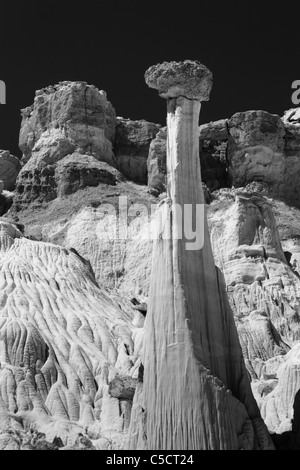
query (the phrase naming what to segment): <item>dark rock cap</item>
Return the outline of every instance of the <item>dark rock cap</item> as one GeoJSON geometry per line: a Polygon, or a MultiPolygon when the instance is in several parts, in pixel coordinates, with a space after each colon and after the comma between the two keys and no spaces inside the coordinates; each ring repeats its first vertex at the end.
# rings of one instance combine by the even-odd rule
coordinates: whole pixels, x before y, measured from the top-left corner
{"type": "Polygon", "coordinates": [[[182,62],[165,62],[150,67],[145,73],[145,80],[148,86],[158,90],[160,96],[164,98],[174,98],[179,96],[183,96],[189,99],[194,99],[200,101],[208,101],[211,89],[212,88],[213,76],[209,69],[198,61],[186,60],[182,62]]]}

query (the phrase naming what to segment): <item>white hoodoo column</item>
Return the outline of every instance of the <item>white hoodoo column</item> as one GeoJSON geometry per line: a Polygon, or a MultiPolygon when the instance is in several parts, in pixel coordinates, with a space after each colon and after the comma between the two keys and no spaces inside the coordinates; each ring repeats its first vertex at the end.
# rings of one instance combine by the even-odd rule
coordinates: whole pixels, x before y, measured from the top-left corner
{"type": "Polygon", "coordinates": [[[146,82],[150,87],[158,89],[160,95],[168,100],[167,107],[168,114],[167,167],[167,183],[168,199],[160,206],[157,219],[159,238],[154,242],[148,310],[145,327],[143,402],[146,420],[145,432],[148,449],[242,449],[273,448],[270,438],[261,418],[250,388],[250,384],[245,367],[232,313],[229,306],[223,281],[214,264],[204,206],[199,155],[198,124],[201,101],[208,101],[212,83],[212,74],[205,66],[195,61],[161,63],[148,69],[145,75],[146,82]],[[196,239],[192,241],[188,230],[192,229],[189,210],[197,230],[196,239]],[[204,244],[197,247],[197,237],[199,242],[204,235],[204,244]]]}

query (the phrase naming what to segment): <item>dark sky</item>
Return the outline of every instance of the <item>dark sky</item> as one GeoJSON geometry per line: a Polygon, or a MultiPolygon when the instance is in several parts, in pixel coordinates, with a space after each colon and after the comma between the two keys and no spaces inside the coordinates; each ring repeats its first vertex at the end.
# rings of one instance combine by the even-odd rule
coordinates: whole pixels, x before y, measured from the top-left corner
{"type": "Polygon", "coordinates": [[[252,109],[261,109],[282,115],[283,111],[294,106],[291,101],[291,83],[300,78],[299,46],[300,42],[300,1],[230,0],[167,1],[141,0],[55,1],[11,1],[1,2],[0,15],[0,79],[5,81],[7,89],[7,105],[0,105],[0,148],[7,149],[19,156],[18,137],[20,122],[20,109],[30,105],[33,101],[35,90],[62,80],[84,80],[106,91],[119,116],[142,119],[165,124],[166,102],[157,96],[157,92],[148,88],[144,81],[144,72],[151,65],[168,60],[198,59],[214,73],[214,84],[210,101],[203,104],[200,120],[205,122],[231,116],[234,112],[252,109]]]}

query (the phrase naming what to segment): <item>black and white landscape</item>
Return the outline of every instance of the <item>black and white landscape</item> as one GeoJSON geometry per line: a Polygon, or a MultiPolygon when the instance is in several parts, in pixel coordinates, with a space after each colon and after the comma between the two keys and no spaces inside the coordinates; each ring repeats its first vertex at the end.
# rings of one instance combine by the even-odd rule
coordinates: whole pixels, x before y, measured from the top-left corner
{"type": "Polygon", "coordinates": [[[253,0],[241,8],[241,2],[231,1],[218,6],[204,0],[186,3],[184,12],[161,3],[99,2],[97,13],[88,3],[64,2],[45,6],[32,0],[14,9],[13,3],[4,7],[2,76],[6,96],[0,107],[0,346],[0,450],[116,450],[197,450],[300,450],[300,163],[300,109],[297,102],[298,6],[294,1],[282,12],[253,0]]]}

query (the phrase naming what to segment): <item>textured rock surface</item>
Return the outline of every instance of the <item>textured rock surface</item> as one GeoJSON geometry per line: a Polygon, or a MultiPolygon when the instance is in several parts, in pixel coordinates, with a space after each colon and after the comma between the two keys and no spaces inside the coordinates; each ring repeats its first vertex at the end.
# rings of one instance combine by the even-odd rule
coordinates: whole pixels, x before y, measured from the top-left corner
{"type": "Polygon", "coordinates": [[[293,347],[283,358],[281,363],[278,361],[277,367],[272,369],[272,371],[277,383],[273,389],[269,390],[264,399],[260,398],[261,402],[261,409],[262,415],[270,431],[280,434],[292,430],[292,426],[294,415],[294,408],[295,398],[300,386],[300,367],[299,344],[293,347]]]}
{"type": "MultiPolygon", "coordinates": [[[[157,203],[157,198],[149,195],[147,188],[128,181],[116,170],[104,162],[95,161],[94,157],[78,155],[75,160],[72,156],[64,158],[57,166],[57,173],[62,179],[57,183],[60,190],[60,196],[47,203],[33,203],[25,205],[20,205],[19,211],[15,212],[16,202],[10,212],[11,220],[17,220],[25,226],[25,235],[33,239],[48,241],[70,248],[75,248],[79,254],[90,262],[98,283],[108,289],[117,289],[123,295],[134,297],[143,300],[147,297],[149,289],[149,280],[151,265],[151,252],[152,246],[150,237],[151,205],[155,208],[157,203]],[[118,223],[116,218],[120,207],[120,197],[125,198],[122,208],[127,212],[127,234],[124,226],[118,223]],[[75,179],[71,178],[74,171],[84,176],[79,178],[78,174],[75,179]],[[93,185],[87,187],[85,177],[89,177],[87,183],[97,183],[97,186],[93,185]],[[120,233],[120,238],[114,236],[120,233]]],[[[19,196],[15,195],[15,202],[19,196]]]]}
{"type": "Polygon", "coordinates": [[[154,194],[158,194],[162,193],[166,191],[166,150],[167,128],[163,127],[157,134],[155,138],[151,141],[150,145],[148,158],[147,162],[148,176],[148,185],[150,189],[154,194]]]}
{"type": "MultiPolygon", "coordinates": [[[[64,446],[73,446],[80,434],[91,440],[95,448],[104,448],[108,445],[116,448],[123,445],[129,421],[134,377],[138,377],[138,351],[134,345],[134,332],[138,330],[134,325],[136,313],[125,299],[114,298],[96,284],[90,268],[76,253],[54,245],[25,239],[16,227],[2,220],[0,224],[0,279],[1,285],[0,308],[0,401],[1,429],[11,428],[21,432],[26,431],[29,427],[45,434],[47,441],[52,442],[55,437],[60,438],[64,446]],[[118,375],[123,377],[123,390],[128,389],[128,393],[112,394],[118,375]]],[[[0,445],[4,448],[18,445],[13,435],[2,435],[0,445]]]]}
{"type": "Polygon", "coordinates": [[[200,125],[199,130],[199,136],[200,140],[225,140],[229,138],[228,124],[228,120],[227,119],[223,119],[221,120],[220,120],[200,125]]]}
{"type": "Polygon", "coordinates": [[[239,318],[248,315],[254,310],[264,311],[271,320],[277,330],[287,341],[291,342],[300,339],[299,297],[300,293],[299,277],[288,263],[282,248],[271,204],[266,197],[248,193],[247,188],[243,191],[221,190],[218,198],[212,203],[209,217],[211,228],[212,241],[216,263],[224,273],[229,295],[234,312],[239,318]]]}
{"type": "Polygon", "coordinates": [[[150,67],[145,73],[145,78],[147,85],[151,88],[157,89],[160,95],[165,98],[172,98],[180,96],[183,96],[189,99],[196,99],[202,101],[208,101],[213,81],[212,73],[202,64],[198,61],[186,60],[182,62],[164,62],[150,67]]]}
{"type": "Polygon", "coordinates": [[[143,300],[148,297],[151,266],[151,259],[152,243],[149,237],[149,227],[150,219],[147,215],[137,217],[133,212],[140,208],[132,206],[131,213],[135,218],[129,217],[129,224],[126,235],[123,228],[118,232],[120,239],[113,236],[116,227],[116,220],[115,215],[110,213],[110,208],[104,204],[97,208],[89,207],[84,208],[73,218],[66,231],[64,244],[68,247],[75,247],[81,255],[89,260],[98,282],[110,289],[116,289],[123,295],[136,297],[143,300]]]}
{"type": "Polygon", "coordinates": [[[58,162],[56,169],[56,183],[59,191],[57,195],[62,196],[74,193],[79,189],[82,189],[88,187],[97,187],[100,183],[115,186],[116,186],[117,182],[124,180],[122,174],[117,170],[105,162],[100,162],[92,156],[78,154],[74,153],[66,157],[62,160],[58,162]]]}
{"type": "Polygon", "coordinates": [[[92,166],[91,173],[95,173],[99,167],[96,161],[107,162],[112,166],[116,166],[116,160],[112,149],[115,135],[115,128],[116,122],[114,109],[106,97],[106,93],[85,82],[60,82],[60,84],[37,91],[33,105],[21,111],[23,116],[20,133],[19,144],[23,154],[22,160],[25,164],[18,176],[17,187],[17,197],[15,201],[17,205],[27,204],[36,200],[40,202],[54,200],[61,191],[58,185],[60,181],[60,171],[57,166],[66,156],[73,155],[74,164],[73,179],[77,173],[79,179],[77,186],[82,185],[82,180],[88,181],[94,184],[97,177],[83,178],[83,158],[77,155],[89,155],[87,159],[92,166]],[[74,170],[78,165],[82,167],[80,171],[74,170]],[[76,157],[81,163],[75,163],[76,157]]]}
{"type": "Polygon", "coordinates": [[[243,186],[253,180],[276,184],[281,182],[284,169],[284,159],[283,155],[284,145],[284,137],[285,131],[284,126],[279,116],[270,114],[263,111],[249,111],[234,114],[228,122],[228,126],[230,135],[228,147],[228,154],[230,174],[232,179],[232,184],[236,187],[243,186]]]}
{"type": "MultiPolygon", "coordinates": [[[[208,219],[216,271],[207,243],[201,259],[192,254],[180,272],[184,293],[183,309],[173,308],[173,299],[180,299],[182,288],[172,290],[167,280],[178,271],[168,241],[156,240],[150,299],[149,294],[152,242],[149,238],[150,204],[155,208],[166,188],[166,129],[145,121],[118,120],[117,131],[114,111],[104,93],[83,82],[64,82],[38,92],[33,106],[24,110],[20,140],[25,165],[19,177],[15,194],[0,182],[0,216],[10,210],[6,218],[19,224],[0,223],[0,449],[53,450],[172,447],[177,439],[181,447],[251,449],[271,446],[259,416],[258,408],[278,448],[291,449],[300,448],[299,404],[300,226],[299,166],[300,132],[299,108],[290,109],[282,118],[262,111],[247,111],[226,119],[194,127],[194,134],[199,137],[201,176],[206,185],[194,188],[200,198],[209,203],[208,219]],[[122,226],[119,239],[112,237],[116,220],[111,208],[118,210],[119,196],[128,196],[128,227],[122,226]],[[186,427],[169,434],[171,418],[180,414],[186,427]],[[201,316],[183,321],[182,312],[196,303],[201,316]],[[145,356],[141,365],[145,316],[147,322],[145,356]],[[236,188],[223,188],[229,185],[227,169],[236,188]],[[201,296],[198,304],[194,294],[201,285],[201,296]],[[148,188],[125,178],[145,184],[148,170],[148,188]],[[254,403],[247,374],[258,406],[254,403]],[[232,311],[239,339],[239,346],[232,317],[232,311]],[[192,437],[200,429],[198,442],[192,437]]],[[[159,71],[163,80],[158,84],[158,70],[151,76],[163,95],[187,91],[174,75],[166,76],[164,64],[159,71]]],[[[172,230],[168,201],[158,207],[165,221],[160,234],[167,234],[172,230]]],[[[175,123],[184,144],[184,155],[190,155],[192,147],[185,127],[181,128],[176,116],[175,123]]],[[[193,189],[181,184],[179,193],[185,197],[193,189]]],[[[192,181],[198,170],[193,148],[192,181]]],[[[184,99],[174,100],[185,110],[184,99]]],[[[13,160],[20,170],[20,162],[6,152],[13,160]]],[[[192,73],[191,90],[197,75],[192,73]]],[[[196,110],[187,111],[190,120],[196,110]]]]}
{"type": "Polygon", "coordinates": [[[243,186],[252,181],[259,181],[267,183],[270,195],[284,200],[288,203],[300,207],[300,197],[298,181],[300,173],[299,146],[299,123],[297,119],[297,111],[287,112],[282,120],[276,115],[272,115],[263,111],[249,111],[235,114],[228,122],[229,134],[227,155],[231,182],[236,187],[243,186]]]}
{"type": "Polygon", "coordinates": [[[16,180],[18,174],[21,169],[21,165],[18,158],[10,154],[10,152],[6,150],[0,150],[0,179],[2,182],[2,189],[9,190],[13,190],[15,186],[16,180]]]}
{"type": "Polygon", "coordinates": [[[133,121],[129,119],[118,118],[117,121],[116,133],[114,147],[118,169],[129,179],[142,184],[147,184],[147,162],[150,144],[158,132],[161,126],[157,124],[151,123],[144,120],[133,121]]]}
{"type": "Polygon", "coordinates": [[[298,181],[300,173],[300,166],[299,162],[300,158],[300,121],[299,116],[300,112],[300,108],[298,108],[287,111],[282,118],[285,127],[284,146],[284,150],[286,158],[286,169],[285,182],[286,190],[284,194],[284,200],[298,207],[300,206],[300,196],[298,184],[298,181]]]}
{"type": "Polygon", "coordinates": [[[66,81],[37,91],[33,105],[22,110],[22,121],[19,142],[19,146],[23,153],[23,158],[26,162],[31,157],[33,152],[38,153],[37,160],[41,158],[49,163],[61,158],[63,153],[71,153],[69,148],[81,149],[83,153],[90,153],[100,160],[107,161],[111,164],[113,160],[112,145],[115,133],[115,112],[111,104],[106,98],[106,92],[98,90],[95,86],[89,85],[85,82],[70,82],[66,81]],[[47,140],[47,145],[42,141],[47,140]]]}
{"type": "Polygon", "coordinates": [[[54,165],[48,165],[40,168],[31,166],[30,160],[22,171],[18,180],[14,202],[14,206],[17,211],[21,210],[22,206],[27,205],[34,201],[39,203],[51,201],[58,197],[74,193],[79,189],[90,187],[97,187],[100,183],[104,183],[108,185],[116,185],[117,181],[123,180],[123,176],[114,168],[105,162],[98,161],[95,157],[88,155],[84,155],[75,152],[65,157],[54,165]]]}
{"type": "Polygon", "coordinates": [[[295,234],[292,229],[293,222],[297,224],[297,210],[292,210],[273,200],[261,195],[264,185],[251,184],[243,190],[222,190],[214,193],[215,199],[210,206],[209,218],[211,237],[216,263],[224,274],[229,300],[234,314],[245,361],[252,378],[252,387],[261,411],[262,416],[271,432],[280,434],[292,430],[293,408],[298,385],[297,371],[300,366],[297,344],[300,338],[300,279],[294,263],[297,259],[298,248],[296,242],[292,243],[295,234]],[[291,251],[282,251],[286,243],[291,251]],[[280,238],[285,240],[282,246],[280,238]]]}

